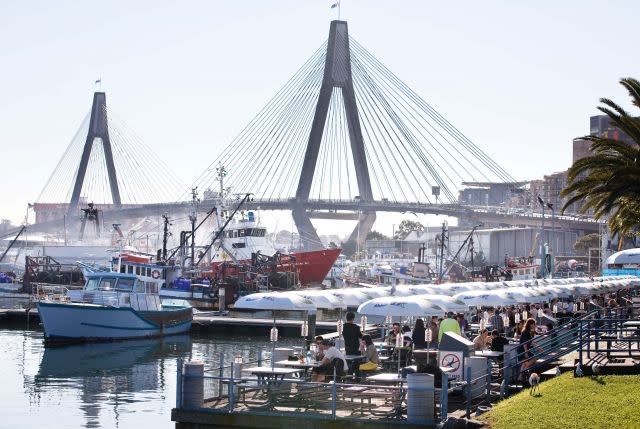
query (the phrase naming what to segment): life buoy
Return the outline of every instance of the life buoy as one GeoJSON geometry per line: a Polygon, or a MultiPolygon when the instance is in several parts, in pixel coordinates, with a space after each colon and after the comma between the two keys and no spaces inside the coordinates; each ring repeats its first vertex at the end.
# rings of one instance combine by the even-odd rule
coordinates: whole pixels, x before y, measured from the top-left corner
{"type": "Polygon", "coordinates": [[[154,269],[153,271],[152,269],[151,276],[152,278],[157,279],[160,277],[160,271],[156,269],[154,269]]]}

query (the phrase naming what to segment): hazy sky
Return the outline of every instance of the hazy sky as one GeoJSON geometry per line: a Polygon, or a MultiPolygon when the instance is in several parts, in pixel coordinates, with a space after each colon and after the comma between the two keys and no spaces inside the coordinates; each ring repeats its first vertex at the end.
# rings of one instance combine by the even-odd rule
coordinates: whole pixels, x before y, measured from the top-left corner
{"type": "MultiPolygon", "coordinates": [[[[336,10],[329,7],[333,0],[225,1],[5,1],[0,2],[0,133],[1,157],[0,216],[21,223],[28,202],[35,200],[90,107],[95,80],[101,77],[110,108],[189,184],[318,47],[326,39],[330,20],[336,18],[336,10]]],[[[640,1],[533,0],[406,1],[342,0],[342,18],[349,20],[350,34],[518,179],[532,179],[570,166],[572,138],[588,133],[588,117],[596,112],[599,97],[608,97],[627,105],[627,98],[617,82],[620,77],[640,75],[640,58],[637,54],[637,18],[640,14],[640,1]]]]}

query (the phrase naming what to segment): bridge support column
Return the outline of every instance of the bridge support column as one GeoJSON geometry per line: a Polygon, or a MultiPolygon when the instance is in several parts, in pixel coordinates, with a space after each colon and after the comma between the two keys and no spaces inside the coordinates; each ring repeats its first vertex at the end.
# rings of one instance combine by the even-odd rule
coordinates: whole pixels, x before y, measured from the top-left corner
{"type": "Polygon", "coordinates": [[[106,96],[104,92],[95,92],[93,100],[88,133],[86,139],[71,198],[67,213],[71,218],[76,212],[78,206],[92,148],[95,140],[99,137],[103,146],[106,165],[113,205],[117,208],[121,208],[121,201],[116,172],[108,129],[108,123],[106,107],[106,96]]]}
{"type": "Polygon", "coordinates": [[[299,205],[292,210],[292,216],[300,237],[301,244],[304,250],[314,250],[323,248],[321,241],[315,229],[305,208],[299,205]]]}
{"type": "Polygon", "coordinates": [[[362,212],[359,217],[358,223],[350,235],[348,241],[355,243],[359,241],[361,245],[364,243],[367,235],[372,229],[372,227],[376,219],[376,212],[362,212]]]}

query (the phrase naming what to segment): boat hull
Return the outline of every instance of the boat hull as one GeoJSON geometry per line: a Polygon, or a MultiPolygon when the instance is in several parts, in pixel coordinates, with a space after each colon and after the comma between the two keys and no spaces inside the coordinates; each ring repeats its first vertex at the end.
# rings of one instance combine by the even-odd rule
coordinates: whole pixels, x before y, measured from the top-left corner
{"type": "Polygon", "coordinates": [[[299,277],[300,283],[304,285],[313,284],[318,284],[322,283],[331,268],[341,253],[341,249],[324,249],[315,251],[295,252],[290,255],[296,257],[296,266],[299,272],[299,277]]]}
{"type": "Polygon", "coordinates": [[[38,302],[37,307],[44,328],[45,342],[73,342],[114,340],[155,337],[184,333],[190,330],[192,319],[192,309],[188,307],[165,307],[161,310],[155,311],[136,311],[129,307],[112,307],[92,304],[78,303],[38,302]]]}

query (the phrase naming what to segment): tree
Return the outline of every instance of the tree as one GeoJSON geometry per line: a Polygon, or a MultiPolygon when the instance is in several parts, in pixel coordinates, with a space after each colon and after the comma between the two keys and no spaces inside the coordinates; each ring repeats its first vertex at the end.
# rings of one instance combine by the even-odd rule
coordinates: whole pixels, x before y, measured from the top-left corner
{"type": "Polygon", "coordinates": [[[373,230],[368,233],[366,237],[366,240],[388,240],[391,239],[387,236],[377,231],[373,230]]]}
{"type": "Polygon", "coordinates": [[[591,233],[593,234],[588,234],[581,237],[575,242],[573,246],[573,250],[579,255],[588,255],[589,249],[592,248],[600,248],[600,235],[597,233],[591,233]]]}
{"type": "Polygon", "coordinates": [[[417,231],[421,233],[424,232],[424,226],[420,222],[408,220],[404,219],[399,225],[396,231],[394,237],[396,239],[402,239],[406,238],[409,233],[413,231],[417,231]]]}
{"type": "MultiPolygon", "coordinates": [[[[591,147],[592,155],[576,161],[568,170],[568,186],[560,192],[562,197],[569,197],[562,209],[563,214],[574,202],[585,201],[580,211],[584,213],[592,209],[596,219],[608,218],[609,227],[612,233],[627,236],[632,234],[640,225],[640,118],[631,115],[617,104],[603,97],[600,101],[603,105],[597,108],[609,117],[611,125],[616,127],[631,138],[631,144],[607,137],[591,135],[582,138],[592,142],[591,147]]],[[[630,95],[633,106],[640,108],[640,82],[632,78],[624,78],[619,81],[630,95]]]]}

